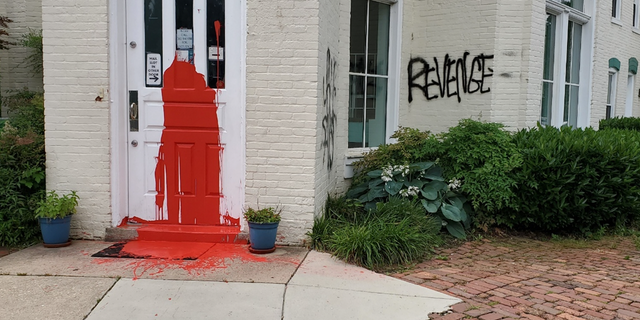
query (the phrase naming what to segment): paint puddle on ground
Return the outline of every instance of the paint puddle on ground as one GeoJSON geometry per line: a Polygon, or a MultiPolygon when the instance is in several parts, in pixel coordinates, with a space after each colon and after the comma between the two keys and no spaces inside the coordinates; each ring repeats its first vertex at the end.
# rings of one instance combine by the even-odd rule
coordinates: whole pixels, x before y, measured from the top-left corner
{"type": "MultiPolygon", "coordinates": [[[[144,276],[152,278],[161,274],[168,270],[183,270],[192,276],[199,276],[207,274],[219,269],[227,268],[228,264],[234,260],[239,260],[243,263],[250,262],[281,262],[299,264],[301,261],[277,257],[270,258],[253,254],[248,251],[248,245],[238,244],[215,243],[171,243],[170,248],[158,249],[159,243],[149,247],[145,250],[144,246],[150,244],[143,241],[132,241],[125,245],[132,244],[130,248],[140,257],[146,258],[134,259],[123,268],[132,271],[134,280],[144,276]],[[176,257],[193,255],[197,248],[189,248],[190,244],[201,250],[204,246],[208,246],[202,253],[198,255],[196,260],[184,260],[176,257]],[[180,247],[186,251],[179,251],[180,247]]],[[[122,263],[120,258],[95,258],[92,263],[103,265],[122,263]]]]}

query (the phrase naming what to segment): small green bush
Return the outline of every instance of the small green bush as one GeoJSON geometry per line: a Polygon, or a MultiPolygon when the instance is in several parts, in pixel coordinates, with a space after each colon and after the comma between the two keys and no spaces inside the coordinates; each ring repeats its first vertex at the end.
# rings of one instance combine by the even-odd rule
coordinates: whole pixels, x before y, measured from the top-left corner
{"type": "Polygon", "coordinates": [[[35,211],[36,215],[36,218],[47,218],[51,219],[62,218],[76,213],[76,208],[79,198],[75,190],[70,192],[72,193],[61,195],[63,196],[58,195],[56,191],[52,190],[47,194],[46,198],[40,201],[35,211]]]}
{"type": "Polygon", "coordinates": [[[616,118],[604,119],[599,120],[599,130],[620,129],[624,129],[631,130],[640,131],[640,118],[630,117],[614,117],[616,118]]]}
{"type": "Polygon", "coordinates": [[[0,131],[0,185],[0,245],[13,246],[25,245],[37,241],[40,234],[37,221],[33,215],[38,202],[44,197],[45,185],[44,120],[43,102],[41,94],[21,92],[17,98],[15,94],[7,98],[10,103],[10,116],[0,131]]]}
{"type": "Polygon", "coordinates": [[[388,201],[392,197],[398,196],[419,201],[422,205],[426,214],[433,214],[437,216],[450,234],[461,239],[466,237],[465,227],[467,230],[470,225],[470,219],[465,206],[466,198],[455,192],[458,187],[458,180],[446,183],[442,175],[442,168],[432,162],[420,162],[407,165],[389,165],[377,170],[367,173],[368,179],[360,184],[351,188],[347,194],[347,198],[353,198],[364,204],[366,210],[375,209],[379,203],[388,201]]]}
{"type": "Polygon", "coordinates": [[[268,207],[267,208],[257,209],[251,208],[247,208],[244,212],[244,218],[249,222],[260,224],[281,222],[281,215],[280,217],[281,210],[280,208],[268,207]]]}
{"type": "Polygon", "coordinates": [[[461,192],[468,196],[476,212],[476,223],[482,226],[491,224],[492,217],[495,212],[504,208],[516,209],[516,204],[513,200],[515,195],[513,190],[517,183],[511,174],[512,171],[520,166],[522,162],[522,158],[516,146],[513,142],[511,133],[504,130],[503,125],[498,123],[487,123],[463,118],[456,127],[452,127],[448,132],[443,134],[442,148],[444,151],[440,163],[445,170],[445,176],[462,180],[461,192]]]}
{"type": "Polygon", "coordinates": [[[396,143],[383,145],[376,149],[365,154],[362,160],[358,161],[353,164],[356,171],[354,182],[359,183],[367,172],[379,169],[387,165],[407,165],[405,164],[427,161],[432,161],[440,157],[441,153],[440,147],[440,142],[437,136],[432,134],[428,131],[422,131],[412,128],[402,127],[392,135],[392,138],[398,139],[396,143]]]}
{"type": "Polygon", "coordinates": [[[361,205],[354,201],[343,198],[339,199],[328,198],[324,216],[317,219],[310,235],[314,249],[331,251],[337,258],[373,269],[378,269],[397,264],[406,264],[426,256],[432,248],[442,243],[437,233],[441,226],[436,218],[429,216],[425,216],[423,207],[417,202],[394,197],[385,203],[379,203],[374,210],[364,210],[361,205]]]}
{"type": "Polygon", "coordinates": [[[615,228],[638,219],[640,215],[640,132],[616,129],[596,131],[590,128],[584,130],[565,127],[559,129],[551,127],[538,127],[528,130],[522,130],[515,135],[514,141],[521,153],[524,160],[521,167],[513,173],[519,187],[515,190],[518,210],[504,210],[496,216],[497,223],[506,225],[517,229],[536,230],[558,233],[575,233],[589,235],[604,228],[615,228]]]}

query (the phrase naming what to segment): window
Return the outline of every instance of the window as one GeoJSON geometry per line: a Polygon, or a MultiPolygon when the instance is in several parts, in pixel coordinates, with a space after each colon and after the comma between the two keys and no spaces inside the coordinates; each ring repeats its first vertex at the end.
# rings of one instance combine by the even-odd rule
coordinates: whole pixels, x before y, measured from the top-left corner
{"type": "Polygon", "coordinates": [[[634,96],[635,74],[631,73],[628,74],[627,89],[627,93],[625,107],[625,111],[624,116],[627,117],[632,117],[633,100],[634,96]]]}
{"type": "Polygon", "coordinates": [[[376,147],[387,142],[390,130],[395,130],[395,110],[390,107],[391,101],[397,101],[393,92],[397,82],[395,57],[400,55],[389,49],[399,47],[394,39],[399,37],[389,37],[398,29],[396,21],[397,5],[392,4],[369,0],[351,0],[351,7],[349,82],[349,113],[348,136],[349,148],[361,148],[376,147]]]}
{"type": "Polygon", "coordinates": [[[588,120],[581,119],[581,112],[584,119],[589,107],[588,91],[580,88],[589,84],[589,69],[588,60],[592,41],[590,29],[584,27],[589,24],[590,16],[584,12],[584,1],[555,1],[547,0],[547,16],[545,30],[545,39],[540,123],[544,125],[562,126],[567,125],[576,127],[581,125],[585,126],[588,120]]]}
{"type": "Polygon", "coordinates": [[[612,0],[612,18],[616,20],[620,20],[621,12],[621,0],[612,0]]]}
{"type": "Polygon", "coordinates": [[[637,29],[637,27],[638,29],[640,24],[638,12],[640,8],[640,0],[634,0],[632,14],[633,12],[633,15],[632,26],[637,29]]]}
{"type": "Polygon", "coordinates": [[[615,96],[616,92],[617,74],[617,70],[613,69],[610,69],[608,79],[608,90],[607,94],[606,113],[606,119],[610,119],[610,118],[614,117],[615,111],[615,96]]]}

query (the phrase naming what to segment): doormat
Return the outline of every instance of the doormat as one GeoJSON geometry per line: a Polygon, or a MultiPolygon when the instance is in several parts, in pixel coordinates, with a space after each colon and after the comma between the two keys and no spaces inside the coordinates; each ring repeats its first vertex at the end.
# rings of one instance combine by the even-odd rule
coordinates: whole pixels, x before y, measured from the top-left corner
{"type": "Polygon", "coordinates": [[[196,260],[212,247],[215,243],[189,242],[150,241],[142,241],[135,240],[126,242],[116,243],[92,255],[92,257],[132,258],[137,259],[158,259],[181,260],[196,260]]]}

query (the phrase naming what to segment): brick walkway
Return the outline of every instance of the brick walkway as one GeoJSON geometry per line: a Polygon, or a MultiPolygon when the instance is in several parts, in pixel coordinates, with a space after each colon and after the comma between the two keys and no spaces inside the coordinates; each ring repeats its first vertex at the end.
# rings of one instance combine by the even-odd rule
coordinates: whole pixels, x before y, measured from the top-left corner
{"type": "Polygon", "coordinates": [[[431,319],[552,319],[640,319],[640,251],[636,250],[631,238],[614,238],[600,241],[580,242],[575,241],[545,242],[520,238],[508,238],[468,242],[459,247],[440,251],[435,259],[420,264],[413,270],[393,276],[458,297],[465,301],[452,307],[452,312],[443,315],[435,314],[430,315],[431,319]]]}

